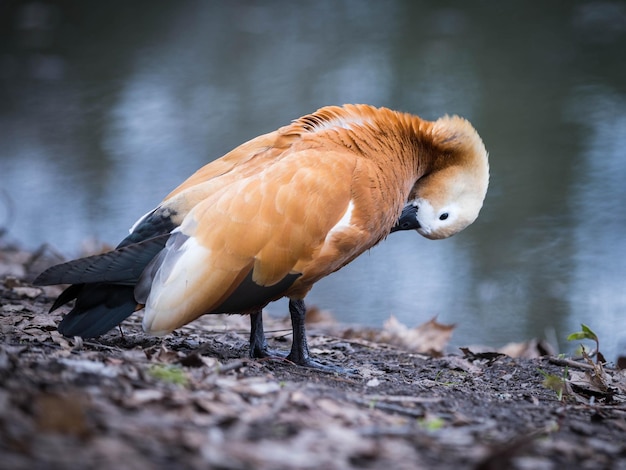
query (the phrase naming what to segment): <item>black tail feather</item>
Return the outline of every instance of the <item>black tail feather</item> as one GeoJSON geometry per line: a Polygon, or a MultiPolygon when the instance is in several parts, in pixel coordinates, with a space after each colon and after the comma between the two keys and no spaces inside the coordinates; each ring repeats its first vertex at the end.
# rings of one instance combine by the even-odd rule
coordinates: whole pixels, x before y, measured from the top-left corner
{"type": "Polygon", "coordinates": [[[75,284],[104,283],[132,285],[136,283],[146,266],[164,246],[170,235],[168,233],[138,243],[127,245],[121,248],[102,254],[83,258],[54,266],[46,270],[35,279],[34,285],[75,284]]]}
{"type": "Polygon", "coordinates": [[[92,285],[83,285],[77,297],[76,306],[62,319],[57,330],[62,334],[69,337],[78,336],[85,338],[91,338],[104,334],[119,324],[136,311],[137,303],[134,298],[134,286],[103,284],[94,284],[92,285]]]}
{"type": "Polygon", "coordinates": [[[57,298],[48,312],[52,312],[61,306],[77,298],[80,294],[85,284],[74,284],[65,289],[57,298]]]}
{"type": "Polygon", "coordinates": [[[136,310],[138,304],[134,295],[134,289],[143,271],[153,258],[163,249],[171,232],[177,225],[173,220],[176,212],[167,208],[157,208],[139,221],[128,236],[111,252],[72,261],[51,267],[38,276],[33,283],[38,285],[71,284],[56,300],[52,306],[50,312],[76,298],[76,305],[61,321],[58,328],[59,332],[67,336],[95,337],[105,333],[119,324],[136,310]]]}
{"type": "Polygon", "coordinates": [[[166,233],[137,243],[125,245],[110,252],[76,260],[54,266],[39,275],[33,283],[37,285],[72,284],[60,294],[51,307],[52,311],[76,298],[76,305],[61,321],[58,328],[59,332],[66,336],[78,336],[89,338],[101,335],[118,325],[135,311],[138,305],[134,295],[134,288],[146,266],[161,251],[170,235],[166,233]]]}

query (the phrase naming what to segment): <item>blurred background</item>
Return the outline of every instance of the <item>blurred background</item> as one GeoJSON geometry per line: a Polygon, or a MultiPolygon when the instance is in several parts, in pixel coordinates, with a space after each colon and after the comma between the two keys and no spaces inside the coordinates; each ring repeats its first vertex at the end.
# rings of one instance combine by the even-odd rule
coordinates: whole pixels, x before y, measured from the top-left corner
{"type": "MultiPolygon", "coordinates": [[[[457,324],[452,345],[481,344],[495,346],[545,336],[566,352],[577,346],[564,341],[583,321],[600,335],[602,350],[610,361],[626,349],[626,32],[626,3],[615,1],[392,1],[93,1],[5,1],[0,1],[0,225],[6,237],[31,250],[47,243],[68,257],[79,255],[86,240],[95,239],[115,246],[136,220],[199,167],[245,141],[328,104],[365,103],[407,111],[432,120],[446,113],[466,116],[479,131],[491,155],[491,185],[481,216],[469,229],[446,241],[429,241],[412,232],[396,234],[314,288],[307,302],[332,312],[340,321],[380,327],[390,314],[412,327],[437,315],[440,322],[457,324]]],[[[280,302],[269,307],[271,313],[286,315],[286,305],[280,302]]]]}

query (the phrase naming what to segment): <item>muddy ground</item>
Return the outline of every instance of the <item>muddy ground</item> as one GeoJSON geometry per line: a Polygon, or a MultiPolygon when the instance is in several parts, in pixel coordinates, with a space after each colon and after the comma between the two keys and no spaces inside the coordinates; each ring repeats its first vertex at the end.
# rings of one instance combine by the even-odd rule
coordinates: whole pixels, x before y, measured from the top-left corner
{"type": "MultiPolygon", "coordinates": [[[[351,374],[337,375],[301,368],[280,359],[248,360],[248,319],[237,316],[208,316],[161,340],[143,335],[138,317],[125,322],[121,328],[93,341],[60,337],[55,328],[63,312],[46,313],[59,288],[33,288],[27,281],[55,259],[47,249],[33,254],[5,246],[0,250],[0,468],[14,469],[97,468],[143,469],[154,468],[285,469],[385,468],[392,469],[558,469],[563,468],[626,469],[626,379],[624,371],[595,365],[594,360],[569,361],[551,356],[536,357],[547,348],[532,342],[520,349],[525,358],[471,350],[443,353],[450,330],[431,322],[432,329],[408,328],[393,322],[380,331],[340,326],[319,314],[309,326],[310,347],[318,359],[354,370],[351,374]]],[[[287,350],[291,341],[288,321],[266,319],[271,346],[287,350]]]]}

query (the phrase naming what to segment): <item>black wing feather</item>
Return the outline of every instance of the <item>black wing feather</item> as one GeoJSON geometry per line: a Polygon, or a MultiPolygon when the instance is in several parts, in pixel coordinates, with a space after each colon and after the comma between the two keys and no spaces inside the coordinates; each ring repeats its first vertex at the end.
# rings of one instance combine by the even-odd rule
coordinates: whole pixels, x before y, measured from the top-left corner
{"type": "Polygon", "coordinates": [[[77,298],[84,286],[84,284],[74,284],[65,289],[57,298],[48,312],[52,312],[61,306],[77,298]]]}
{"type": "Polygon", "coordinates": [[[172,230],[178,225],[171,219],[176,213],[168,209],[159,208],[144,217],[130,234],[111,252],[68,262],[50,268],[38,276],[34,283],[38,285],[71,284],[53,303],[51,311],[75,299],[76,303],[74,307],[61,321],[58,328],[59,332],[66,336],[78,336],[89,338],[104,334],[134,313],[137,307],[137,302],[134,295],[134,288],[146,266],[163,248],[172,230]]]}
{"type": "Polygon", "coordinates": [[[75,307],[63,318],[58,327],[58,331],[62,334],[69,337],[78,336],[85,338],[90,338],[102,335],[119,324],[134,312],[137,305],[133,293],[133,286],[127,286],[100,284],[85,285],[77,299],[75,307]]]}
{"type": "Polygon", "coordinates": [[[147,265],[164,246],[170,235],[168,233],[137,243],[124,246],[113,251],[98,255],[83,258],[54,266],[46,270],[35,279],[34,285],[79,284],[106,283],[128,285],[134,285],[147,265]]]}

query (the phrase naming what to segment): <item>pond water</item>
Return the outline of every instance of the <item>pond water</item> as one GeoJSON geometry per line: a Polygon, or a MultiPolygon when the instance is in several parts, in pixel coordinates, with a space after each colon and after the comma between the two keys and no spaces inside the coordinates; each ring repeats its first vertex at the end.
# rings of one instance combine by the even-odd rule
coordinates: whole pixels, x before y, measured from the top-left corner
{"type": "MultiPolygon", "coordinates": [[[[314,287],[307,301],[331,312],[341,321],[379,326],[392,314],[411,327],[438,315],[440,322],[457,324],[453,345],[482,344],[493,346],[545,335],[564,351],[572,350],[564,338],[584,321],[598,333],[608,359],[626,351],[626,24],[626,3],[606,1],[503,2],[411,1],[230,2],[71,2],[61,7],[39,2],[6,2],[0,5],[0,225],[11,239],[30,249],[47,242],[69,257],[78,255],[85,240],[94,238],[114,245],[137,218],[195,170],[241,143],[325,105],[357,102],[390,107],[433,119],[447,113],[468,117],[479,131],[490,153],[491,185],[481,216],[469,229],[446,241],[429,241],[413,233],[398,233],[314,287]]],[[[277,302],[269,311],[284,314],[287,307],[277,302]]]]}

